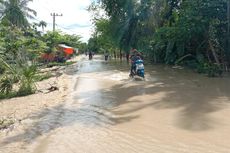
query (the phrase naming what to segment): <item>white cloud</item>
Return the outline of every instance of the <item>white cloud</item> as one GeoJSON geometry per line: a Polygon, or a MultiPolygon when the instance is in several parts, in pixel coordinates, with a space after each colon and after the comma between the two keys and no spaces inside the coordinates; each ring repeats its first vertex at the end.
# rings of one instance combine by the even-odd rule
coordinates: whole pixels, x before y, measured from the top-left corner
{"type": "Polygon", "coordinates": [[[56,17],[56,25],[57,23],[56,29],[60,29],[64,32],[71,34],[76,34],[82,36],[82,40],[86,42],[89,38],[93,27],[90,20],[90,13],[85,9],[90,5],[91,1],[92,0],[35,0],[29,4],[29,7],[37,11],[37,15],[36,19],[41,20],[43,20],[48,23],[48,25],[45,30],[52,30],[52,24],[53,20],[51,14],[52,13],[64,14],[61,16],[56,17]]]}

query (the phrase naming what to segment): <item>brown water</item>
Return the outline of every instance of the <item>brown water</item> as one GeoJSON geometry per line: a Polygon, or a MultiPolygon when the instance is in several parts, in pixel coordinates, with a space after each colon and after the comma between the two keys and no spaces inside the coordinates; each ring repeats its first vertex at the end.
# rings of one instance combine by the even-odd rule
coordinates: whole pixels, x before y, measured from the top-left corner
{"type": "Polygon", "coordinates": [[[226,77],[222,78],[210,78],[185,70],[179,70],[164,66],[146,66],[146,81],[138,81],[128,78],[128,72],[129,66],[124,62],[115,61],[106,63],[98,57],[92,61],[85,60],[81,62],[78,73],[75,76],[72,85],[73,91],[63,105],[35,113],[28,122],[29,127],[23,132],[14,136],[6,138],[2,144],[2,152],[13,152],[50,153],[230,153],[230,79],[226,77]],[[23,142],[20,148],[8,149],[11,145],[18,142],[23,142]]]}

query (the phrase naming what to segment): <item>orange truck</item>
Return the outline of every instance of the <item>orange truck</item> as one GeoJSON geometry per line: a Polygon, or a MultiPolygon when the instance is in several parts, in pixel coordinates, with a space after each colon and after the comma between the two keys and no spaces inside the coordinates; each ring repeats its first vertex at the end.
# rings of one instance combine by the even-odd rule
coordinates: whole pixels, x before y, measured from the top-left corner
{"type": "Polygon", "coordinates": [[[74,53],[74,48],[71,47],[64,44],[59,44],[58,47],[58,51],[63,52],[64,53],[64,57],[67,59],[69,59],[74,53]]]}
{"type": "Polygon", "coordinates": [[[57,47],[57,49],[58,51],[54,53],[45,53],[41,55],[42,60],[46,62],[54,62],[52,61],[62,62],[70,58],[74,53],[74,48],[71,47],[64,44],[59,44],[57,47]]]}

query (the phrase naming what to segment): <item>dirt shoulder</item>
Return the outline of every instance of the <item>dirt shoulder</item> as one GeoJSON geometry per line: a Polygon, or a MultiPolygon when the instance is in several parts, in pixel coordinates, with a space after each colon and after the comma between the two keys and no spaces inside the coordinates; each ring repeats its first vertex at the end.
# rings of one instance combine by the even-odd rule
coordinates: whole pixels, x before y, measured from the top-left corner
{"type": "Polygon", "coordinates": [[[35,94],[23,97],[19,97],[10,99],[1,100],[0,103],[0,118],[2,121],[5,120],[9,120],[7,124],[16,123],[21,121],[27,118],[31,113],[35,112],[58,105],[63,102],[64,102],[70,90],[70,84],[73,78],[73,77],[77,70],[78,61],[81,60],[81,56],[79,56],[75,58],[70,61],[76,61],[76,63],[75,64],[63,67],[54,67],[49,69],[45,69],[42,71],[49,71],[53,74],[56,74],[52,77],[46,80],[40,81],[42,82],[37,82],[37,87],[38,91],[35,94]]]}

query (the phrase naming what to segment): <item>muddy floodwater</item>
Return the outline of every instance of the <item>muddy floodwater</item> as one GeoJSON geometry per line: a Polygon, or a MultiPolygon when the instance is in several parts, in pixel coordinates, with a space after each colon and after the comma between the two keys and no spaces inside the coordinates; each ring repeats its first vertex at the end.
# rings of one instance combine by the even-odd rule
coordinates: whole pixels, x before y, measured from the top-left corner
{"type": "Polygon", "coordinates": [[[230,153],[230,77],[216,78],[210,78],[187,70],[179,69],[172,69],[172,67],[151,65],[146,66],[146,81],[141,81],[133,80],[128,77],[129,71],[129,67],[126,62],[114,61],[104,62],[102,57],[97,56],[91,62],[86,58],[79,62],[78,72],[75,73],[71,86],[72,91],[68,96],[67,100],[59,106],[36,112],[25,122],[27,126],[24,131],[15,132],[3,138],[0,138],[0,153],[6,153],[18,152],[27,153],[230,153]]]}

